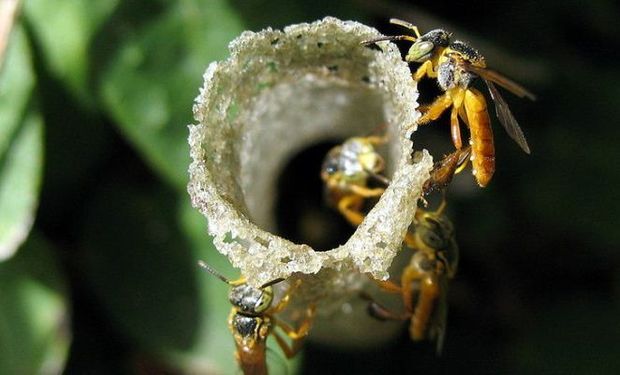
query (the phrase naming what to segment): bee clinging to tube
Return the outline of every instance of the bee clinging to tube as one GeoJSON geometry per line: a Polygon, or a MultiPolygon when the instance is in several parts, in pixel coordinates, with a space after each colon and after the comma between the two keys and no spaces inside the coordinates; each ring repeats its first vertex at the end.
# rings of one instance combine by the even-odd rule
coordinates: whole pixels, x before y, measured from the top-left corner
{"type": "Polygon", "coordinates": [[[287,358],[291,358],[301,349],[303,341],[311,328],[314,316],[314,307],[309,307],[306,312],[306,316],[297,330],[274,315],[282,311],[288,304],[291,296],[300,284],[301,280],[290,286],[278,303],[274,304],[274,294],[273,285],[284,281],[284,279],[276,279],[257,288],[247,283],[244,278],[233,281],[229,280],[202,261],[198,264],[210,273],[231,286],[228,299],[233,306],[229,316],[228,324],[234,338],[236,347],[235,357],[244,375],[268,375],[266,356],[267,347],[266,342],[269,335],[273,336],[287,358]],[[280,328],[284,334],[290,338],[291,344],[287,343],[283,336],[275,330],[276,327],[280,328]]]}
{"type": "Polygon", "coordinates": [[[454,276],[457,270],[459,254],[452,223],[443,213],[446,205],[444,200],[437,211],[427,211],[419,208],[416,213],[414,222],[411,226],[405,238],[404,245],[413,251],[409,264],[405,267],[401,276],[400,285],[390,280],[376,282],[384,290],[401,296],[405,310],[402,314],[390,310],[378,303],[368,294],[362,292],[362,297],[369,301],[368,310],[370,315],[380,320],[409,320],[409,334],[413,341],[431,340],[435,342],[437,355],[441,353],[446,328],[448,283],[454,276]]]}
{"type": "Polygon", "coordinates": [[[436,80],[443,93],[430,104],[423,107],[423,114],[417,124],[426,124],[439,118],[443,112],[451,108],[450,118],[452,142],[457,149],[463,148],[459,119],[470,129],[470,136],[472,171],[478,184],[483,187],[488,184],[495,171],[495,151],[486,100],[483,94],[472,86],[478,77],[484,81],[494,102],[498,119],[509,135],[528,155],[530,150],[524,135],[511,111],[495,85],[499,85],[516,95],[534,100],[535,96],[522,86],[497,72],[488,68],[484,57],[475,49],[465,42],[451,39],[452,34],[440,29],[433,30],[423,35],[420,34],[417,27],[404,21],[393,19],[389,22],[408,28],[416,35],[405,35],[382,37],[362,42],[366,44],[384,40],[405,40],[413,42],[405,58],[406,62],[416,62],[422,64],[412,76],[417,81],[426,76],[436,80]]]}

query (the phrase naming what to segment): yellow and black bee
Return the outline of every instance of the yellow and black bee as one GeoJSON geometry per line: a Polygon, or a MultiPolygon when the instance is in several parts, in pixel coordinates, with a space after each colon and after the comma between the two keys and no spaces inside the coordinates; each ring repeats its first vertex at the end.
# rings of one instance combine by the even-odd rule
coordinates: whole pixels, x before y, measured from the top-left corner
{"type": "Polygon", "coordinates": [[[526,97],[534,101],[535,96],[522,86],[495,71],[488,68],[484,57],[475,49],[465,42],[452,40],[452,34],[442,29],[435,29],[421,36],[417,27],[405,21],[391,19],[391,23],[405,27],[414,32],[415,36],[405,35],[383,37],[363,42],[365,44],[372,43],[383,40],[404,40],[413,42],[404,60],[421,64],[412,77],[417,81],[426,76],[437,80],[439,86],[444,93],[423,109],[423,114],[417,124],[424,124],[435,120],[446,110],[451,108],[451,136],[453,143],[458,150],[462,147],[459,117],[469,128],[470,136],[472,171],[478,184],[483,187],[488,184],[495,171],[495,150],[485,96],[472,86],[476,78],[481,78],[488,87],[495,106],[497,116],[511,138],[529,155],[530,150],[524,135],[517,122],[495,84],[499,85],[520,97],[526,97]]]}
{"type": "Polygon", "coordinates": [[[314,316],[314,306],[307,309],[305,318],[296,330],[282,320],[277,319],[275,315],[283,310],[288,304],[291,296],[295,289],[299,286],[299,282],[290,287],[277,304],[273,305],[274,297],[273,285],[285,280],[283,279],[276,279],[257,288],[247,284],[244,278],[233,281],[229,280],[202,261],[198,264],[210,273],[231,286],[229,300],[233,307],[229,316],[228,324],[234,338],[236,347],[235,357],[244,375],[268,375],[266,356],[266,339],[272,334],[288,359],[291,358],[301,349],[303,341],[311,328],[314,316]],[[292,341],[289,345],[282,336],[274,330],[278,326],[292,341]]]}

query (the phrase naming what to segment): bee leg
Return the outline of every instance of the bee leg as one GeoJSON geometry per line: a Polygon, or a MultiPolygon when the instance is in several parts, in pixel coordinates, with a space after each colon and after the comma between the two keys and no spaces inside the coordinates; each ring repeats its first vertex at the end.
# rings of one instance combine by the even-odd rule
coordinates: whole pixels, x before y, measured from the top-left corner
{"type": "Polygon", "coordinates": [[[424,76],[429,76],[427,77],[433,78],[437,76],[436,72],[433,69],[433,65],[431,60],[427,60],[420,66],[418,68],[412,77],[416,82],[421,80],[424,76]]]}
{"type": "Polygon", "coordinates": [[[453,107],[451,113],[451,136],[454,146],[458,149],[462,149],[462,141],[460,128],[459,117],[459,112],[462,107],[463,109],[463,103],[465,95],[465,90],[458,88],[450,90],[450,96],[453,102],[453,107]]]}
{"type": "Polygon", "coordinates": [[[458,116],[458,109],[455,104],[452,109],[451,114],[451,136],[454,146],[458,149],[462,149],[462,141],[459,121],[458,116]]]}
{"type": "Polygon", "coordinates": [[[349,187],[351,188],[350,189],[353,193],[365,198],[378,197],[382,195],[385,190],[384,188],[369,188],[357,185],[353,185],[349,187]]]}
{"type": "Polygon", "coordinates": [[[270,314],[276,314],[284,310],[290,301],[290,297],[301,284],[302,283],[301,279],[297,279],[295,283],[289,287],[285,293],[282,297],[277,305],[270,309],[270,314]]]}
{"type": "MultiPolygon", "coordinates": [[[[410,266],[405,268],[401,278],[402,291],[403,301],[405,307],[407,311],[414,312],[414,302],[413,304],[414,297],[418,295],[416,291],[414,294],[414,288],[416,289],[418,288],[413,286],[422,279],[424,275],[422,275],[412,267],[410,266]]],[[[418,248],[414,246],[413,249],[418,248]]]]}
{"type": "Polygon", "coordinates": [[[285,339],[278,332],[274,331],[272,332],[279,346],[280,346],[287,358],[292,358],[302,348],[303,342],[310,330],[314,319],[316,309],[314,305],[306,309],[306,316],[297,330],[296,330],[286,323],[274,317],[272,319],[277,327],[279,327],[291,340],[291,344],[287,343],[285,339]]]}
{"type": "Polygon", "coordinates": [[[359,209],[363,201],[362,197],[353,194],[343,197],[338,203],[338,210],[352,225],[357,226],[362,223],[362,222],[365,217],[365,215],[360,212],[359,209]]]}
{"type": "Polygon", "coordinates": [[[389,280],[378,280],[374,279],[375,283],[382,289],[387,292],[392,293],[398,294],[402,293],[402,287],[389,280]]]}
{"type": "Polygon", "coordinates": [[[442,113],[453,105],[453,101],[450,95],[449,96],[447,92],[437,98],[433,103],[429,105],[427,109],[417,122],[419,124],[425,124],[435,120],[440,117],[442,113]]]}
{"type": "Polygon", "coordinates": [[[366,140],[373,145],[377,146],[378,145],[382,145],[388,142],[388,137],[386,133],[385,135],[381,136],[370,136],[366,137],[366,140]]]}
{"type": "Polygon", "coordinates": [[[393,311],[375,301],[373,297],[366,293],[362,292],[359,296],[363,299],[369,301],[367,308],[368,314],[372,317],[378,320],[383,321],[393,320],[400,321],[409,319],[412,315],[408,313],[402,313],[400,314],[393,311]]]}
{"type": "Polygon", "coordinates": [[[420,104],[417,109],[420,113],[424,113],[428,111],[429,105],[427,104],[420,104]]]}
{"type": "Polygon", "coordinates": [[[407,247],[414,249],[418,249],[419,248],[418,244],[418,240],[415,234],[411,233],[408,231],[405,236],[404,240],[403,241],[407,247]]]}
{"type": "Polygon", "coordinates": [[[437,303],[440,293],[439,286],[436,281],[431,278],[425,278],[422,282],[419,298],[410,325],[410,334],[413,340],[423,340],[428,327],[429,322],[437,303]]]}
{"type": "Polygon", "coordinates": [[[457,174],[463,171],[467,165],[470,159],[471,151],[471,146],[467,146],[466,148],[462,149],[460,153],[459,154],[459,159],[457,165],[457,167],[454,172],[453,175],[457,174]]]}
{"type": "Polygon", "coordinates": [[[442,190],[442,200],[438,208],[436,209],[435,214],[435,215],[440,216],[443,212],[447,206],[447,203],[446,194],[445,190],[442,190]]]}
{"type": "Polygon", "coordinates": [[[468,128],[469,126],[469,122],[467,117],[467,113],[464,106],[461,106],[459,109],[459,116],[461,120],[465,123],[468,128]]]}

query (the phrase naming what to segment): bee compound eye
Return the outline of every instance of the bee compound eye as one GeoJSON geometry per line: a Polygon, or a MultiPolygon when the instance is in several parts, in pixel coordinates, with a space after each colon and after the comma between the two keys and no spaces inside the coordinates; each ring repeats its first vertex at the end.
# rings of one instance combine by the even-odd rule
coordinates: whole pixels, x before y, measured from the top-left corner
{"type": "Polygon", "coordinates": [[[419,40],[414,43],[410,49],[405,59],[410,62],[422,62],[430,58],[431,53],[435,47],[434,43],[430,41],[426,40],[419,40]]]}

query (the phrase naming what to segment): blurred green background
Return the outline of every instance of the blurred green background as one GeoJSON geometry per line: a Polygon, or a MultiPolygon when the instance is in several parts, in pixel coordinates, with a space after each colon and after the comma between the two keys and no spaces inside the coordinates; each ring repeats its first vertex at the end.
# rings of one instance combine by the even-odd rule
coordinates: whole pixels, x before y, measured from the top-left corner
{"type": "MultiPolygon", "coordinates": [[[[459,176],[450,194],[450,209],[461,250],[460,271],[451,286],[448,330],[443,355],[436,359],[431,345],[413,344],[405,332],[391,344],[363,351],[344,351],[309,343],[297,371],[304,374],[448,373],[583,374],[620,374],[620,232],[618,226],[620,168],[615,164],[620,136],[620,69],[617,56],[620,49],[619,4],[613,1],[565,1],[476,2],[347,0],[336,2],[233,0],[126,1],[112,0],[22,0],[0,71],[0,260],[0,285],[0,374],[67,373],[214,373],[216,367],[233,374],[232,340],[225,324],[227,287],[199,270],[195,262],[202,258],[230,277],[238,275],[211,246],[204,219],[191,208],[185,188],[189,161],[186,124],[192,123],[191,107],[209,62],[227,57],[227,43],[245,29],[253,30],[315,20],[327,15],[364,22],[389,35],[401,32],[386,21],[392,16],[408,20],[425,29],[443,27],[480,48],[491,66],[524,84],[539,96],[535,103],[505,95],[530,142],[532,156],[527,156],[495,125],[498,170],[489,188],[478,190],[467,172],[459,176]]],[[[437,155],[449,149],[447,125],[441,123],[416,133],[416,147],[430,147],[437,155]]],[[[436,89],[432,81],[419,84],[428,102],[436,89]]],[[[307,177],[316,180],[319,174],[307,166],[307,177]]],[[[299,217],[284,217],[290,223],[299,217]]]]}

